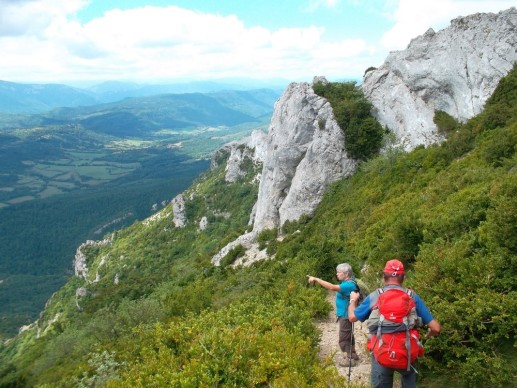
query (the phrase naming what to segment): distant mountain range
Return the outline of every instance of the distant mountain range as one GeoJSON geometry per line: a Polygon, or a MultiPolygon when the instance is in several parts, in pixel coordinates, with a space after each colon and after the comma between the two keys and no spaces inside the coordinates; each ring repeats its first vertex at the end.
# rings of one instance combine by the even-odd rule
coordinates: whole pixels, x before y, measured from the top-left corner
{"type": "Polygon", "coordinates": [[[43,85],[31,84],[22,84],[3,81],[0,81],[0,112],[5,113],[39,113],[47,111],[60,106],[69,106],[92,105],[100,102],[93,93],[80,89],[58,84],[47,84],[43,85]]]}
{"type": "MultiPolygon", "coordinates": [[[[229,127],[246,123],[257,123],[269,120],[274,103],[280,95],[280,90],[263,89],[243,91],[231,90],[207,93],[164,94],[145,97],[131,97],[115,102],[96,104],[79,90],[59,85],[46,85],[39,94],[31,94],[25,85],[14,84],[13,90],[18,90],[17,99],[10,102],[11,106],[27,107],[27,110],[44,109],[43,96],[48,95],[47,106],[53,104],[61,106],[49,111],[33,114],[14,113],[16,108],[11,108],[10,113],[4,113],[0,119],[0,129],[21,127],[73,125],[79,125],[94,132],[116,136],[142,136],[161,129],[182,130],[211,126],[225,126],[229,127]],[[67,98],[71,103],[66,107],[65,103],[67,98]],[[82,97],[85,105],[78,104],[82,97]],[[73,97],[74,89],[77,94],[73,97]]],[[[7,105],[7,99],[0,99],[0,104],[7,105]]]]}
{"type": "MultiPolygon", "coordinates": [[[[0,114],[0,163],[3,167],[0,172],[0,208],[2,202],[12,203],[26,197],[46,193],[46,184],[27,185],[27,180],[19,177],[29,176],[41,183],[54,174],[35,167],[51,164],[50,170],[55,171],[57,159],[66,164],[66,174],[80,166],[98,166],[106,155],[121,147],[126,151],[130,149],[138,151],[143,141],[147,147],[159,148],[173,146],[192,159],[207,159],[213,151],[227,142],[247,135],[254,129],[266,127],[270,120],[273,107],[281,92],[268,89],[243,91],[223,91],[212,93],[165,94],[146,97],[132,97],[116,102],[84,106],[56,108],[40,114],[0,114]],[[95,154],[85,160],[81,157],[77,158],[78,152],[95,154]]],[[[51,94],[63,91],[68,92],[73,89],[47,85],[46,91],[51,94]]],[[[101,180],[111,180],[119,177],[110,166],[108,176],[93,173],[97,177],[102,176],[101,180]]],[[[27,88],[17,85],[19,91],[25,91],[20,98],[30,94],[27,88]]],[[[92,176],[91,170],[83,172],[85,176],[92,176]]],[[[65,102],[55,97],[53,103],[65,102]]],[[[77,183],[69,182],[75,189],[77,183]]]]}
{"type": "MultiPolygon", "coordinates": [[[[212,93],[227,90],[233,90],[244,91],[264,88],[267,86],[257,84],[245,86],[229,83],[222,83],[205,81],[169,84],[140,84],[128,82],[112,81],[105,82],[86,88],[75,87],[62,84],[28,84],[0,81],[0,113],[43,113],[59,107],[71,107],[88,106],[119,101],[131,97],[144,97],[167,94],[206,93],[212,93]]],[[[285,86],[279,82],[270,88],[276,91],[279,96],[285,86]]]]}
{"type": "Polygon", "coordinates": [[[266,114],[269,119],[274,101],[280,96],[277,92],[270,90],[257,90],[253,91],[226,91],[209,94],[196,93],[182,94],[164,94],[155,96],[127,98],[121,101],[87,107],[61,108],[52,111],[41,117],[42,125],[72,123],[82,124],[87,129],[112,135],[123,136],[143,135],[147,132],[166,128],[177,130],[208,126],[232,126],[244,123],[261,121],[266,114]]]}

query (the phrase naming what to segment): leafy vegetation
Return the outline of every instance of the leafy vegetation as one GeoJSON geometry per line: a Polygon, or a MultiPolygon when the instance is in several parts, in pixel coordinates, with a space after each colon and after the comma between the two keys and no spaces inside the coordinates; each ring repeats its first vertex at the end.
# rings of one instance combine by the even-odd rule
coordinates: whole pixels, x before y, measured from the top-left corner
{"type": "Polygon", "coordinates": [[[316,82],[313,86],[315,93],[327,99],[332,106],[335,118],[338,124],[343,131],[345,138],[345,149],[349,157],[359,160],[366,160],[376,155],[381,148],[384,132],[381,126],[376,119],[371,116],[372,105],[364,96],[360,90],[356,87],[355,82],[348,82],[340,83],[334,82],[330,83],[316,82]]]}
{"type": "MultiPolygon", "coordinates": [[[[330,312],[323,288],[310,288],[305,281],[308,272],[332,280],[336,263],[349,262],[372,290],[380,284],[380,274],[387,258],[402,258],[407,268],[407,285],[413,287],[443,326],[443,336],[425,341],[426,356],[419,366],[420,387],[448,384],[460,387],[511,386],[516,372],[515,334],[517,311],[515,281],[517,273],[517,155],[511,141],[517,134],[517,99],[508,93],[502,100],[498,94],[517,89],[517,72],[515,68],[487,103],[485,111],[450,134],[445,143],[405,153],[393,149],[362,164],[357,174],[332,186],[313,216],[283,225],[283,239],[277,243],[275,259],[256,263],[245,268],[213,267],[210,262],[212,255],[247,229],[248,216],[257,194],[254,168],[238,183],[224,183],[224,162],[200,177],[186,193],[189,218],[185,228],[175,228],[167,206],[152,221],[138,222],[111,235],[111,243],[87,251],[88,280],[74,277],[52,298],[37,324],[1,348],[0,386],[150,386],[344,386],[344,381],[328,363],[317,359],[318,334],[312,320],[330,312]],[[203,215],[209,220],[206,230],[197,228],[203,215]],[[489,158],[490,150],[495,150],[496,158],[489,158]]],[[[272,244],[274,233],[265,232],[261,237],[263,243],[272,244]]]]}
{"type": "Polygon", "coordinates": [[[433,120],[433,122],[437,125],[439,132],[446,135],[458,128],[459,123],[455,118],[451,116],[447,113],[443,111],[436,111],[433,120]]]}

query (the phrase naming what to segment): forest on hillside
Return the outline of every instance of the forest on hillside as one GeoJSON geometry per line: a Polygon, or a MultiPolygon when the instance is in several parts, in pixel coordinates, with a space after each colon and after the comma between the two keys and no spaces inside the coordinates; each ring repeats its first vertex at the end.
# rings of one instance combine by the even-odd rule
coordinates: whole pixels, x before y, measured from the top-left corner
{"type": "MultiPolygon", "coordinates": [[[[60,108],[41,114],[0,114],[0,339],[13,337],[21,327],[35,321],[49,297],[73,275],[73,260],[77,247],[86,240],[102,238],[104,234],[130,225],[137,220],[142,220],[167,204],[175,196],[187,188],[200,173],[209,167],[211,153],[227,142],[247,136],[253,130],[267,127],[278,92],[266,89],[243,91],[229,90],[205,94],[199,93],[167,94],[125,99],[107,104],[60,108]]],[[[17,98],[25,100],[22,92],[17,98]]],[[[30,99],[21,105],[29,105],[30,99]]]]}
{"type": "Polygon", "coordinates": [[[407,267],[407,285],[415,289],[443,326],[443,335],[425,342],[426,355],[419,363],[419,385],[423,387],[448,386],[468,387],[511,386],[516,374],[517,356],[515,347],[517,247],[517,66],[508,76],[503,78],[481,114],[461,125],[439,111],[435,120],[447,139],[443,143],[406,152],[389,143],[390,136],[385,137],[384,152],[363,161],[356,175],[333,184],[313,216],[284,224],[281,230],[263,230],[258,240],[273,258],[244,267],[232,267],[232,260],[242,252],[230,252],[220,267],[211,266],[211,258],[219,249],[249,229],[248,218],[258,193],[255,178],[261,167],[247,160],[247,175],[234,184],[224,182],[225,162],[200,176],[186,192],[187,227],[175,228],[168,206],[150,221],[139,222],[109,235],[110,243],[90,247],[85,253],[90,271],[86,279],[74,277],[52,297],[38,322],[15,339],[2,345],[0,356],[0,385],[11,386],[345,386],[329,360],[321,362],[317,357],[319,336],[313,319],[326,316],[330,309],[324,289],[308,287],[306,277],[310,273],[331,281],[336,264],[348,261],[372,290],[379,285],[385,259],[398,257],[407,267]],[[201,217],[209,219],[206,229],[198,228],[201,217]]]}

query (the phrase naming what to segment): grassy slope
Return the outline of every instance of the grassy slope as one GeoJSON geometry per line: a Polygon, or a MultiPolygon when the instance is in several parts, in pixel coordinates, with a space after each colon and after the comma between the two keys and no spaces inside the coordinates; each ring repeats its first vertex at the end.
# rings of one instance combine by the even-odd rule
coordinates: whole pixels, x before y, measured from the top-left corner
{"type": "Polygon", "coordinates": [[[287,226],[286,237],[281,243],[269,242],[271,250],[276,249],[276,259],[240,269],[213,268],[208,261],[218,249],[244,231],[257,189],[251,171],[244,181],[230,185],[223,183],[224,165],[200,178],[186,194],[195,194],[186,204],[190,223],[185,229],[175,229],[165,208],[164,217],[148,225],[138,223],[116,233],[112,245],[88,251],[92,280],[98,270],[102,280],[90,284],[74,278],[53,298],[39,323],[40,338],[35,338],[36,327],[2,349],[0,384],[32,385],[46,383],[68,385],[71,381],[101,385],[109,381],[110,386],[165,384],[181,386],[222,385],[242,386],[268,384],[308,386],[339,385],[336,375],[316,358],[317,338],[311,319],[328,312],[323,289],[307,288],[305,274],[311,273],[332,279],[336,263],[348,261],[373,288],[379,283],[379,272],[387,258],[400,257],[408,267],[408,284],[415,288],[444,326],[444,335],[426,343],[427,356],[421,363],[422,386],[433,386],[445,378],[453,386],[506,386],[516,373],[514,340],[517,314],[515,288],[517,252],[517,116],[517,74],[515,70],[501,84],[482,114],[451,134],[446,143],[405,154],[395,150],[363,164],[354,177],[335,183],[313,217],[287,226]],[[206,231],[198,231],[197,221],[205,214],[210,224],[206,231]],[[86,286],[87,295],[76,300],[75,289],[86,286]],[[221,217],[221,211],[231,212],[231,218],[221,217]]]}

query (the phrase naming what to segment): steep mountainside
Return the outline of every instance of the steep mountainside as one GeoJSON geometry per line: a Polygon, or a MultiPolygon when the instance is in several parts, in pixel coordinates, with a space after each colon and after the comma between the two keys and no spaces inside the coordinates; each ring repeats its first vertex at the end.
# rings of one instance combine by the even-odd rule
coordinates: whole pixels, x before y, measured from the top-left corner
{"type": "Polygon", "coordinates": [[[362,87],[367,99],[371,101],[375,108],[374,114],[380,122],[394,132],[406,149],[412,149],[421,144],[428,145],[439,141],[440,137],[433,121],[435,111],[443,111],[463,122],[479,113],[501,78],[507,74],[517,60],[517,8],[512,8],[495,14],[477,14],[452,20],[450,27],[437,32],[430,29],[423,35],[413,39],[406,50],[392,52],[381,67],[367,71],[362,87]]]}
{"type": "Polygon", "coordinates": [[[292,84],[277,104],[268,135],[256,132],[245,142],[234,142],[213,155],[212,167],[172,203],[144,221],[80,246],[76,256],[76,275],[50,299],[40,318],[12,341],[4,343],[0,354],[0,385],[17,386],[56,385],[111,386],[344,386],[343,380],[329,361],[318,359],[318,338],[314,318],[326,316],[330,310],[324,289],[307,287],[307,273],[333,280],[338,262],[349,262],[371,289],[380,285],[381,270],[387,258],[400,257],[407,269],[407,285],[415,289],[444,327],[444,335],[425,341],[426,357],[419,362],[420,386],[455,386],[462,387],[511,386],[515,378],[517,310],[517,236],[517,67],[514,63],[509,74],[501,78],[480,114],[446,132],[447,139],[405,152],[401,143],[390,144],[377,156],[357,164],[346,156],[346,134],[337,129],[334,119],[344,111],[353,124],[358,118],[347,100],[332,106],[314,93],[313,84],[292,84]],[[251,250],[267,260],[253,261],[246,251],[251,250]]]}
{"type": "Polygon", "coordinates": [[[258,194],[256,178],[262,168],[258,158],[241,147],[240,172],[233,182],[227,181],[228,163],[233,147],[218,152],[211,170],[202,176],[184,193],[181,203],[185,217],[178,223],[173,203],[148,219],[79,247],[76,258],[76,275],[50,299],[38,321],[0,348],[0,385],[11,386],[63,385],[112,386],[247,386],[259,384],[309,386],[343,386],[343,379],[332,366],[318,359],[318,337],[313,318],[327,316],[326,290],[307,287],[306,274],[314,274],[332,280],[336,263],[348,261],[371,289],[379,284],[379,273],[387,257],[400,257],[407,267],[408,283],[424,299],[436,318],[444,324],[444,335],[425,342],[426,356],[419,364],[420,386],[511,386],[515,372],[516,289],[517,183],[515,168],[517,164],[517,66],[501,82],[482,113],[457,130],[444,143],[406,153],[395,149],[362,164],[353,176],[332,184],[312,217],[283,225],[281,240],[276,233],[259,234],[259,249],[268,258],[248,266],[233,266],[242,256],[243,248],[234,247],[215,268],[209,260],[220,247],[248,229],[249,214],[258,194]]]}
{"type": "MultiPolygon", "coordinates": [[[[387,126],[396,136],[395,144],[411,150],[419,145],[429,145],[441,141],[434,119],[435,111],[444,111],[462,121],[472,117],[479,112],[501,78],[507,74],[517,60],[517,10],[513,8],[498,14],[479,14],[453,20],[450,27],[437,33],[431,30],[412,41],[407,50],[392,53],[381,68],[367,72],[361,88],[374,107],[373,112],[381,124],[387,126]]],[[[253,229],[227,245],[214,257],[213,262],[217,263],[231,250],[240,245],[251,251],[245,259],[253,259],[256,239],[260,232],[267,229],[276,229],[287,221],[297,220],[303,215],[312,215],[329,183],[352,174],[358,163],[347,154],[345,139],[328,101],[314,93],[312,84],[290,84],[276,105],[268,135],[266,152],[257,202],[252,215],[253,229]]]]}

